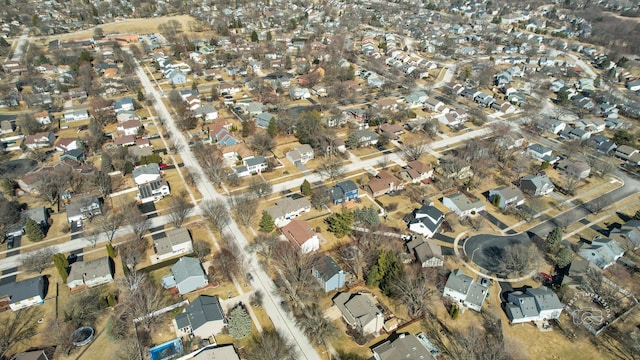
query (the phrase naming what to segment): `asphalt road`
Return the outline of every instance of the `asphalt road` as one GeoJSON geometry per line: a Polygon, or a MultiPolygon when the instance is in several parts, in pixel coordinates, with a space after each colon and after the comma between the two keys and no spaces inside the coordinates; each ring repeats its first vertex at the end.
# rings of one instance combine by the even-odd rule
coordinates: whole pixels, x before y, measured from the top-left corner
{"type": "MultiPolygon", "coordinates": [[[[291,314],[283,311],[280,305],[282,300],[271,278],[264,270],[254,254],[248,251],[249,243],[233,218],[227,227],[245,259],[245,269],[254,276],[253,287],[264,295],[263,306],[279,333],[295,345],[300,359],[319,360],[320,357],[303,332],[295,326],[295,322],[291,314]]],[[[226,197],[218,193],[211,183],[207,179],[200,165],[195,158],[184,136],[177,127],[174,120],[163,102],[160,94],[151,82],[140,65],[136,62],[136,72],[147,94],[152,95],[155,101],[154,106],[159,117],[164,120],[165,127],[171,139],[176,143],[185,166],[197,174],[197,187],[202,196],[202,201],[221,199],[227,205],[226,197]]]]}
{"type": "Polygon", "coordinates": [[[528,247],[532,244],[529,236],[525,233],[519,233],[521,234],[503,236],[488,234],[483,234],[470,237],[464,242],[464,251],[472,262],[493,274],[500,274],[503,272],[501,268],[501,259],[504,254],[504,249],[508,246],[514,244],[523,244],[528,247]]]}

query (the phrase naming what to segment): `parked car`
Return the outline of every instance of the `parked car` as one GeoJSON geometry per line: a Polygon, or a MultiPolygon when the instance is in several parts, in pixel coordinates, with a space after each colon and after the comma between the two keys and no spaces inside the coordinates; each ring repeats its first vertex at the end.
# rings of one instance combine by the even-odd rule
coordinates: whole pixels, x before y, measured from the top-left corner
{"type": "Polygon", "coordinates": [[[159,169],[163,170],[168,168],[168,165],[164,163],[160,163],[159,165],[159,169]]]}
{"type": "Polygon", "coordinates": [[[12,236],[8,237],[7,245],[7,249],[12,249],[14,246],[14,238],[15,237],[12,236]]]}

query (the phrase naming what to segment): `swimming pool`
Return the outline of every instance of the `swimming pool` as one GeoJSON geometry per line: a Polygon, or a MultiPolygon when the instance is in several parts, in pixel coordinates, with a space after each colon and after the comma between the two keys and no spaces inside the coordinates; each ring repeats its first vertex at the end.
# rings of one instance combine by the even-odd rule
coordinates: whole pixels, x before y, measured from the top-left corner
{"type": "Polygon", "coordinates": [[[151,358],[151,360],[165,360],[172,359],[183,353],[183,346],[180,338],[176,338],[154,347],[149,350],[151,358]]]}

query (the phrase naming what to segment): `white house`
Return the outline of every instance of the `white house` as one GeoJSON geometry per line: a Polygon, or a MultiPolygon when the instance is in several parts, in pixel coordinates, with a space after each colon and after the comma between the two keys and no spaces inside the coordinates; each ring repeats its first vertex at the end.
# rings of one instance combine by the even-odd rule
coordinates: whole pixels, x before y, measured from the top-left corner
{"type": "Polygon", "coordinates": [[[479,312],[486,297],[488,292],[487,287],[474,282],[471,277],[463,273],[460,269],[457,269],[452,271],[445,285],[444,289],[443,296],[452,298],[457,303],[465,307],[479,312]]]}
{"type": "Polygon", "coordinates": [[[524,291],[515,291],[507,295],[507,302],[504,307],[507,316],[512,324],[550,320],[559,318],[564,307],[554,292],[545,286],[537,288],[528,288],[524,291]]]}
{"type": "Polygon", "coordinates": [[[62,152],[78,149],[78,143],[77,139],[71,138],[59,138],[56,143],[55,147],[57,151],[62,152]]]}
{"type": "Polygon", "coordinates": [[[470,199],[464,194],[459,192],[443,197],[442,203],[448,208],[456,213],[458,216],[463,217],[474,214],[485,210],[485,204],[481,200],[477,199],[470,199]]]}
{"type": "Polygon", "coordinates": [[[490,190],[489,193],[489,198],[491,202],[497,205],[500,209],[504,209],[508,207],[516,207],[524,204],[526,200],[525,196],[520,189],[513,187],[503,186],[498,188],[490,190]],[[495,197],[499,197],[497,201],[495,197]]]}
{"type": "Polygon", "coordinates": [[[126,136],[127,135],[137,135],[139,130],[142,125],[142,123],[138,120],[128,120],[126,121],[118,124],[117,127],[117,131],[122,134],[126,136]]]}
{"type": "Polygon", "coordinates": [[[305,88],[293,88],[288,91],[292,100],[305,99],[307,99],[311,97],[311,95],[309,89],[305,88]]]}
{"type": "Polygon", "coordinates": [[[287,225],[281,228],[281,231],[284,237],[293,245],[300,250],[302,254],[316,251],[319,247],[319,239],[318,235],[306,221],[298,220],[291,220],[287,225]]]}
{"type": "Polygon", "coordinates": [[[384,325],[384,318],[382,313],[374,303],[373,299],[367,294],[355,294],[344,292],[334,297],[333,302],[342,315],[342,317],[349,326],[359,330],[363,335],[374,334],[378,334],[384,325]]]}
{"type": "Polygon", "coordinates": [[[49,147],[53,145],[56,138],[54,133],[51,131],[47,132],[43,132],[37,133],[33,135],[29,135],[25,137],[23,142],[28,149],[37,149],[49,147]]]}
{"type": "Polygon", "coordinates": [[[152,181],[159,180],[161,176],[161,172],[158,163],[151,163],[146,165],[140,166],[136,168],[132,171],[132,176],[136,185],[140,185],[148,183],[152,181]]]}
{"type": "Polygon", "coordinates": [[[33,114],[34,117],[36,121],[42,125],[47,125],[51,124],[51,119],[47,110],[43,110],[45,111],[38,112],[33,114]]]}
{"type": "Polygon", "coordinates": [[[45,296],[45,281],[44,276],[38,276],[38,277],[7,283],[0,286],[0,303],[7,303],[12,311],[17,311],[31,306],[43,304],[45,296]]]}
{"type": "Polygon", "coordinates": [[[67,284],[70,289],[74,289],[85,285],[90,288],[113,282],[113,269],[111,259],[107,256],[93,260],[87,261],[80,261],[76,262],[71,265],[71,270],[67,279],[67,284]]]}
{"type": "Polygon", "coordinates": [[[600,238],[592,241],[592,244],[583,244],[578,251],[578,255],[592,262],[600,268],[605,269],[615,263],[624,253],[624,249],[617,241],[607,238],[600,238]]]}
{"type": "Polygon", "coordinates": [[[138,185],[139,192],[137,196],[137,200],[144,204],[150,202],[158,201],[167,196],[171,194],[170,186],[166,180],[162,179],[157,179],[159,180],[154,180],[147,183],[138,185]]]}
{"type": "Polygon", "coordinates": [[[302,145],[298,146],[293,149],[285,154],[286,158],[290,161],[295,165],[302,164],[306,163],[314,158],[314,152],[311,146],[307,144],[302,145]]]}
{"type": "Polygon", "coordinates": [[[408,224],[409,230],[428,238],[432,237],[439,228],[444,220],[444,214],[439,210],[433,206],[433,203],[428,205],[425,205],[420,208],[415,210],[404,219],[408,224]]]}
{"type": "Polygon", "coordinates": [[[530,144],[527,149],[527,153],[532,157],[538,160],[543,161],[548,161],[548,159],[550,159],[552,154],[552,150],[543,146],[539,144],[530,144]]]}
{"type": "Polygon", "coordinates": [[[154,240],[154,248],[155,254],[151,256],[152,263],[155,263],[177,256],[187,255],[193,252],[192,238],[188,230],[183,228],[178,228],[165,233],[165,236],[154,240]]]}
{"type": "Polygon", "coordinates": [[[89,219],[95,216],[102,214],[101,203],[97,196],[91,195],[83,198],[79,198],[67,205],[66,206],[66,211],[69,224],[70,223],[75,223],[83,221],[81,220],[89,219]]]}
{"type": "Polygon", "coordinates": [[[89,119],[89,115],[87,111],[88,110],[75,110],[73,111],[68,111],[64,113],[64,119],[66,123],[77,121],[85,120],[89,119]]]}

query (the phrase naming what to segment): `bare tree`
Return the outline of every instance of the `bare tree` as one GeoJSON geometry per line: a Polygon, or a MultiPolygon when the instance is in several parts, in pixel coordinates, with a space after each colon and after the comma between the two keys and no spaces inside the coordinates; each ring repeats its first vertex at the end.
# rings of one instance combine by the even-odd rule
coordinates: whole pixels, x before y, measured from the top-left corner
{"type": "Polygon", "coordinates": [[[209,223],[216,231],[221,232],[224,227],[228,225],[231,219],[226,205],[223,200],[219,199],[215,199],[213,200],[208,200],[204,201],[201,205],[205,218],[207,219],[209,223]]]}
{"type": "Polygon", "coordinates": [[[121,298],[123,299],[122,306],[132,319],[140,319],[139,323],[148,330],[152,324],[158,319],[150,314],[156,310],[162,308],[165,304],[164,292],[150,281],[145,273],[136,271],[132,271],[124,277],[118,280],[119,287],[122,294],[121,298]]]}
{"type": "Polygon", "coordinates": [[[269,195],[272,193],[272,187],[270,183],[266,180],[260,177],[253,177],[250,182],[248,187],[251,192],[259,199],[269,195]]]}
{"type": "Polygon", "coordinates": [[[142,213],[139,207],[135,203],[131,203],[124,207],[122,213],[123,213],[127,223],[130,227],[133,233],[137,239],[142,239],[147,230],[149,229],[150,225],[149,221],[146,215],[142,213]]]}
{"type": "Polygon", "coordinates": [[[193,254],[197,256],[200,260],[201,262],[205,260],[210,253],[211,255],[211,248],[210,243],[204,240],[195,240],[193,243],[193,254]]]}
{"type": "Polygon", "coordinates": [[[421,317],[426,313],[428,304],[436,292],[435,281],[437,274],[430,274],[435,276],[430,277],[424,272],[417,271],[416,273],[408,275],[401,279],[397,279],[392,285],[393,289],[399,299],[407,306],[408,314],[411,319],[415,319],[421,317]]]}
{"type": "Polygon", "coordinates": [[[42,316],[42,310],[36,307],[30,307],[28,308],[8,313],[0,327],[0,358],[5,358],[9,350],[13,348],[14,346],[22,343],[34,337],[38,332],[38,321],[42,316]]]}
{"type": "Polygon", "coordinates": [[[115,234],[120,227],[124,224],[125,220],[124,214],[121,212],[112,210],[112,211],[105,215],[99,218],[96,222],[98,227],[104,232],[107,237],[109,243],[111,243],[115,234]]]}
{"type": "Polygon", "coordinates": [[[504,272],[517,275],[523,274],[527,271],[532,269],[532,267],[537,266],[538,256],[539,256],[537,250],[534,245],[527,246],[524,244],[517,243],[509,245],[505,248],[501,257],[500,262],[501,267],[504,272]]]}
{"type": "Polygon", "coordinates": [[[283,286],[282,290],[288,299],[293,308],[301,308],[317,296],[318,290],[318,283],[312,275],[312,269],[319,259],[316,254],[303,254],[288,242],[280,242],[275,248],[273,252],[274,264],[280,273],[283,286]]]}
{"type": "Polygon", "coordinates": [[[64,322],[63,320],[55,318],[47,324],[48,331],[46,332],[46,336],[48,340],[52,343],[57,346],[57,351],[59,351],[63,354],[68,355],[75,346],[73,344],[71,340],[71,336],[75,330],[75,328],[71,322],[64,322]]]}
{"type": "Polygon", "coordinates": [[[212,260],[216,267],[218,273],[222,274],[230,280],[235,276],[240,275],[242,269],[241,266],[241,262],[234,252],[227,247],[222,247],[218,252],[214,254],[212,260]]]}
{"type": "Polygon", "coordinates": [[[258,255],[262,256],[263,260],[269,265],[270,265],[272,258],[273,251],[281,240],[280,240],[278,235],[274,233],[264,234],[266,233],[260,233],[254,238],[253,248],[258,255]]]}
{"type": "Polygon", "coordinates": [[[344,174],[344,169],[341,158],[334,156],[327,156],[320,166],[316,170],[322,175],[327,177],[332,180],[334,180],[340,177],[344,174]]]}
{"type": "Polygon", "coordinates": [[[46,247],[39,250],[33,251],[26,254],[23,258],[23,265],[26,271],[31,272],[41,273],[52,265],[52,259],[53,255],[57,253],[55,248],[46,247]]]}
{"type": "Polygon", "coordinates": [[[229,205],[234,215],[239,222],[244,226],[249,226],[251,222],[255,217],[258,203],[258,199],[255,198],[246,194],[231,196],[228,199],[229,205]]]}
{"type": "Polygon", "coordinates": [[[148,247],[148,243],[146,239],[142,238],[136,238],[129,241],[127,241],[119,245],[119,253],[122,257],[122,261],[129,269],[133,270],[142,260],[146,258],[146,251],[148,247]]]}
{"type": "Polygon", "coordinates": [[[422,154],[424,154],[428,149],[428,144],[424,141],[418,141],[407,144],[404,144],[403,151],[406,158],[411,161],[414,160],[419,160],[422,154]]]}
{"type": "Polygon", "coordinates": [[[171,210],[169,217],[173,226],[177,228],[181,227],[185,219],[192,213],[193,209],[192,205],[187,198],[187,195],[184,191],[177,196],[172,196],[169,206],[171,210]]]}
{"type": "Polygon", "coordinates": [[[253,336],[246,349],[247,354],[247,358],[254,360],[295,360],[297,356],[294,345],[280,335],[276,329],[270,328],[266,328],[263,332],[253,336]]]}

